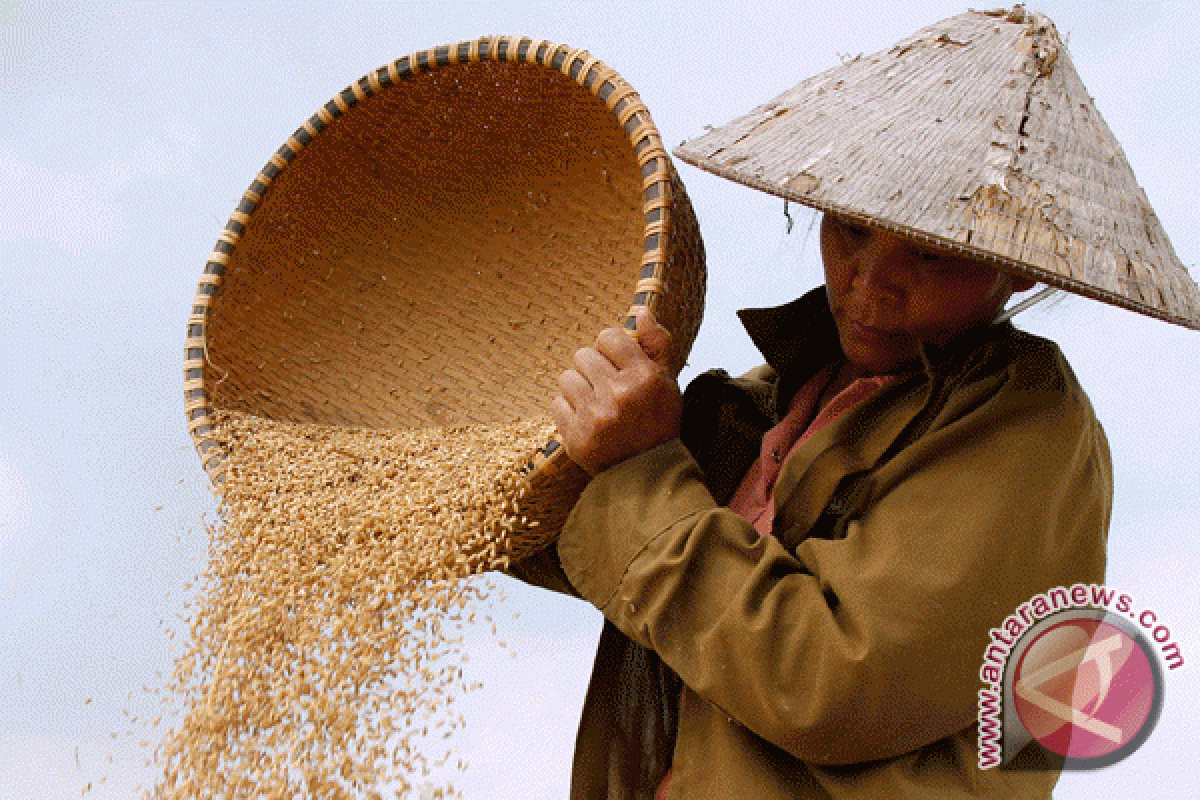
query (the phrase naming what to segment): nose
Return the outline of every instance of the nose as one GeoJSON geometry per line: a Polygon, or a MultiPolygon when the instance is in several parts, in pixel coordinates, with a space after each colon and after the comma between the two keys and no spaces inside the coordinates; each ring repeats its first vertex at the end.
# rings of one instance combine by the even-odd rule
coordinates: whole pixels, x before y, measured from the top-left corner
{"type": "Polygon", "coordinates": [[[863,257],[855,274],[855,287],[861,291],[868,291],[878,294],[884,294],[895,293],[896,283],[888,268],[887,264],[873,258],[863,257]]]}

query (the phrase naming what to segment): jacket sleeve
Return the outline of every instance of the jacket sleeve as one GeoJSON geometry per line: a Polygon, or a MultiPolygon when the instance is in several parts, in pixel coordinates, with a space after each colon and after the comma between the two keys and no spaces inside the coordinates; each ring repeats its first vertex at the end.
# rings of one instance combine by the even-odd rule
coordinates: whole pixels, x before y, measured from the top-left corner
{"type": "Polygon", "coordinates": [[[555,548],[550,546],[510,564],[505,573],[528,584],[578,598],[579,594],[570,583],[564,572],[555,548]]]}
{"type": "Polygon", "coordinates": [[[1057,392],[1004,392],[938,426],[890,460],[877,476],[878,494],[841,539],[807,538],[790,550],[775,536],[761,536],[744,519],[715,503],[691,454],[678,440],[661,445],[596,476],[572,513],[556,548],[571,584],[632,640],[657,652],[691,689],[761,737],[808,763],[838,765],[896,756],[963,729],[972,724],[987,634],[1033,595],[1054,585],[1102,580],[1104,540],[1111,494],[1107,447],[1086,399],[1057,392]]]}

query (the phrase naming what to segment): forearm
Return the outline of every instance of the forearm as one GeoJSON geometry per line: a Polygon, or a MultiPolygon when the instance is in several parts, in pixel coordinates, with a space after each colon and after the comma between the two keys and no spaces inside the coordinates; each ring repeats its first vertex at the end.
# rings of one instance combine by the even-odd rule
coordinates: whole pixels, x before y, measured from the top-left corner
{"type": "Polygon", "coordinates": [[[528,584],[578,598],[580,595],[570,583],[559,561],[556,550],[552,545],[518,561],[511,563],[505,573],[528,584]]]}
{"type": "Polygon", "coordinates": [[[557,548],[565,574],[577,590],[631,639],[656,651],[686,684],[753,732],[805,761],[827,764],[853,763],[905,753],[970,725],[987,631],[1035,593],[1063,580],[1099,578],[1108,493],[1106,472],[1095,467],[1096,445],[1075,416],[1047,412],[1021,400],[1022,418],[1012,422],[1006,412],[986,413],[930,437],[890,463],[883,476],[889,487],[840,540],[806,538],[794,552],[713,501],[690,454],[676,439],[597,475],[569,519],[557,548]]]}
{"type": "MultiPolygon", "coordinates": [[[[909,749],[910,741],[938,736],[912,731],[910,719],[895,733],[878,729],[888,703],[920,703],[919,698],[890,698],[889,682],[907,655],[887,642],[872,641],[873,624],[830,606],[820,579],[774,538],[761,536],[744,519],[714,503],[701,482],[698,469],[681,444],[672,441],[597,477],[569,521],[557,548],[566,573],[576,588],[630,638],[656,651],[689,687],[755,732],[803,759],[823,763],[850,763],[909,749]]],[[[956,715],[951,730],[969,723],[956,715]]]]}

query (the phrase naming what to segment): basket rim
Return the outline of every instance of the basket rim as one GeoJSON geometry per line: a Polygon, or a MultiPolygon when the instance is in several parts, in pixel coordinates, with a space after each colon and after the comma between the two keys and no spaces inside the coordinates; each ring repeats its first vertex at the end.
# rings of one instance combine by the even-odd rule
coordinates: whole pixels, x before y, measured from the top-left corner
{"type": "MultiPolygon", "coordinates": [[[[184,366],[185,413],[190,436],[213,485],[218,488],[224,481],[225,454],[216,440],[205,367],[211,364],[207,348],[208,315],[217,289],[247,225],[276,179],[313,140],[364,101],[437,69],[469,62],[502,62],[527,64],[560,72],[605,103],[633,148],[642,177],[644,227],[641,267],[623,327],[634,329],[636,310],[645,307],[655,309],[666,288],[664,279],[672,220],[673,194],[670,157],[650,114],[637,92],[615,71],[583,49],[528,36],[490,35],[420,50],[383,65],[341,90],[304,122],[267,161],[246,190],[219,235],[200,278],[187,323],[184,366]]],[[[537,469],[547,458],[561,459],[565,453],[554,440],[536,455],[531,468],[537,469]]]]}

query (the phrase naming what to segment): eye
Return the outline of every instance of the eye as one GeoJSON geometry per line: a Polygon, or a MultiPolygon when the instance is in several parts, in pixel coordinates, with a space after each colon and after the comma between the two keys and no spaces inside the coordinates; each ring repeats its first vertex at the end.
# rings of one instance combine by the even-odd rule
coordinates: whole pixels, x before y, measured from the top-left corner
{"type": "Polygon", "coordinates": [[[871,230],[865,225],[842,219],[839,223],[843,236],[852,243],[858,244],[867,240],[871,234],[871,230]]]}
{"type": "Polygon", "coordinates": [[[927,271],[937,274],[948,274],[956,271],[956,266],[952,260],[936,254],[924,254],[918,257],[922,266],[927,271]]]}
{"type": "Polygon", "coordinates": [[[929,250],[921,250],[916,253],[916,259],[922,269],[931,274],[940,275],[957,274],[961,269],[961,261],[955,257],[947,254],[929,250]]]}

